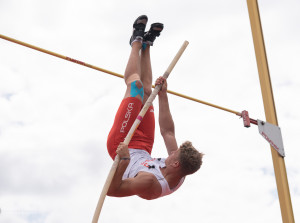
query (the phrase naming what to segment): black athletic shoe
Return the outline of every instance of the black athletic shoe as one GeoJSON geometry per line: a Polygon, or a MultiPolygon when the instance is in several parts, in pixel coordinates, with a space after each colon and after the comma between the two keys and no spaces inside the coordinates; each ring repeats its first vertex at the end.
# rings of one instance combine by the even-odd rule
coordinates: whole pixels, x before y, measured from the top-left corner
{"type": "Polygon", "coordinates": [[[149,31],[145,33],[144,38],[144,43],[149,44],[151,46],[153,46],[153,43],[156,38],[156,37],[160,36],[160,32],[163,30],[164,26],[162,23],[153,23],[151,26],[150,30],[149,31]]]}
{"type": "Polygon", "coordinates": [[[130,42],[130,46],[134,40],[139,39],[140,39],[142,43],[142,41],[144,36],[145,30],[146,25],[148,21],[148,17],[145,15],[140,15],[135,21],[133,25],[133,31],[129,44],[130,42]]]}

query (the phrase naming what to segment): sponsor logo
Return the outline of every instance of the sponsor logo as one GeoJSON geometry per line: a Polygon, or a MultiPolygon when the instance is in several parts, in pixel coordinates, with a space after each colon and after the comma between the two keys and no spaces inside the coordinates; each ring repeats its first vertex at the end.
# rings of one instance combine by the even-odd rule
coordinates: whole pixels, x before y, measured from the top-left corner
{"type": "Polygon", "coordinates": [[[65,59],[75,63],[86,66],[86,63],[83,62],[69,57],[65,57],[67,58],[65,59]]]}
{"type": "Polygon", "coordinates": [[[274,142],[263,132],[262,131],[262,136],[270,143],[273,148],[279,152],[280,149],[276,146],[274,142]]]}
{"type": "Polygon", "coordinates": [[[129,120],[131,116],[131,112],[133,109],[133,107],[134,103],[129,103],[127,107],[127,111],[125,115],[125,119],[122,123],[122,125],[120,131],[120,132],[124,133],[125,131],[125,127],[126,129],[129,120]]]}
{"type": "Polygon", "coordinates": [[[154,165],[150,166],[149,163],[150,162],[152,162],[156,159],[154,158],[153,158],[149,160],[146,160],[140,164],[142,165],[149,168],[149,167],[152,168],[154,168],[152,166],[154,165]]]}

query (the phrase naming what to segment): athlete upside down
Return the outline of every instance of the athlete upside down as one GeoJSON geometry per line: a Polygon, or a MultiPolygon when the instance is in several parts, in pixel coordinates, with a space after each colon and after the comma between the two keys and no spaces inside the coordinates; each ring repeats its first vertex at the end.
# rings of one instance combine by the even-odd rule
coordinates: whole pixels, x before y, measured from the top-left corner
{"type": "Polygon", "coordinates": [[[159,101],[159,121],[160,131],[169,155],[166,159],[152,158],[151,153],[154,141],[154,134],[155,122],[153,105],[151,105],[132,138],[128,146],[122,143],[144,104],[152,92],[152,73],[150,57],[150,47],[163,29],[163,24],[159,23],[152,24],[150,30],[145,33],[145,28],[148,20],[147,16],[143,15],[136,19],[133,25],[133,33],[130,39],[131,51],[125,72],[124,77],[127,88],[123,99],[115,117],[114,123],[107,140],[107,145],[108,151],[113,160],[118,153],[120,160],[119,164],[108,191],[108,196],[122,197],[135,195],[148,200],[155,199],[172,193],[178,189],[182,184],[186,175],[192,174],[198,170],[202,164],[202,160],[203,154],[199,152],[193,147],[191,142],[185,142],[178,148],[177,142],[175,136],[175,126],[170,111],[167,93],[167,82],[163,77],[159,77],[155,83],[157,85],[162,84],[162,88],[158,95],[159,101]]]}

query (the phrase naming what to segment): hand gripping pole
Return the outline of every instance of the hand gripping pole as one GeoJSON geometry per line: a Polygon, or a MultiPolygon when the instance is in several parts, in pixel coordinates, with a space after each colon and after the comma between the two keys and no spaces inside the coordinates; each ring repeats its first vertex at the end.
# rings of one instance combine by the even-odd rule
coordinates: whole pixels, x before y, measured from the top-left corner
{"type": "MultiPolygon", "coordinates": [[[[92,223],[97,223],[99,218],[102,207],[109,188],[115,173],[118,166],[119,160],[120,160],[119,155],[117,155],[112,166],[105,183],[102,190],[93,218],[92,223]]],[[[132,126],[127,135],[124,141],[125,144],[128,145],[134,133],[148,109],[151,105],[160,90],[162,86],[163,85],[157,85],[154,89],[143,107],[132,126]]],[[[178,61],[181,56],[189,43],[185,41],[175,56],[167,69],[163,75],[164,78],[167,79],[169,75],[178,61]]]]}

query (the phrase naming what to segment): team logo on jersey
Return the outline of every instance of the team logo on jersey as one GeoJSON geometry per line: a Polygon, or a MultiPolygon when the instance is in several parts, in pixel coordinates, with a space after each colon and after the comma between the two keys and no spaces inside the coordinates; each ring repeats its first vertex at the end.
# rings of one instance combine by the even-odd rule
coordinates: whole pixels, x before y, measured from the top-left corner
{"type": "Polygon", "coordinates": [[[120,132],[124,133],[125,131],[125,127],[126,129],[129,120],[131,116],[131,112],[133,109],[133,107],[134,103],[129,103],[127,109],[127,111],[125,115],[125,119],[122,123],[122,125],[120,131],[120,132]]]}

